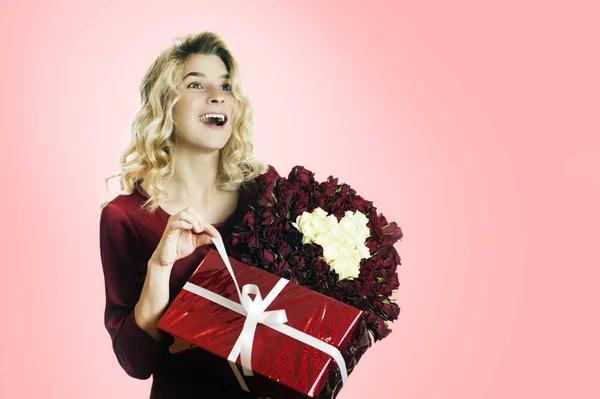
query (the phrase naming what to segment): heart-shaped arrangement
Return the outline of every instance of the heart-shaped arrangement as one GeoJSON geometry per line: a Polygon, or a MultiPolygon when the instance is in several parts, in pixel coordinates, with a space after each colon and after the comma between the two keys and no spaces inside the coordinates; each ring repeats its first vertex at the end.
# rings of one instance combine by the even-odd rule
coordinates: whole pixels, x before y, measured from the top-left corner
{"type": "Polygon", "coordinates": [[[361,259],[367,259],[371,256],[369,249],[365,244],[366,239],[370,236],[370,230],[367,226],[369,219],[360,211],[346,211],[344,217],[338,222],[335,215],[326,213],[322,208],[317,207],[311,213],[303,212],[292,225],[302,233],[302,240],[303,244],[317,243],[323,248],[323,258],[338,274],[340,280],[359,277],[361,259]]]}
{"type": "Polygon", "coordinates": [[[260,175],[255,179],[253,198],[246,211],[233,226],[226,242],[227,249],[231,256],[242,263],[256,267],[364,311],[366,326],[376,341],[385,338],[391,331],[387,322],[397,320],[400,308],[391,296],[399,286],[397,268],[400,264],[400,257],[393,245],[404,235],[396,222],[389,222],[384,215],[378,212],[372,201],[365,199],[347,184],[330,175],[325,181],[318,182],[311,171],[297,164],[286,177],[281,177],[272,165],[267,172],[260,175]]]}

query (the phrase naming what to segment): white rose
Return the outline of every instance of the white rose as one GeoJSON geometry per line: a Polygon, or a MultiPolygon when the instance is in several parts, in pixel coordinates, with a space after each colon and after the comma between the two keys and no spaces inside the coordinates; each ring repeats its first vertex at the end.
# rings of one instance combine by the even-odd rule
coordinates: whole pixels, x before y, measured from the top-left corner
{"type": "Polygon", "coordinates": [[[333,261],[338,258],[339,254],[340,254],[338,246],[334,244],[330,244],[330,245],[323,246],[323,255],[328,263],[331,261],[333,261]]]}

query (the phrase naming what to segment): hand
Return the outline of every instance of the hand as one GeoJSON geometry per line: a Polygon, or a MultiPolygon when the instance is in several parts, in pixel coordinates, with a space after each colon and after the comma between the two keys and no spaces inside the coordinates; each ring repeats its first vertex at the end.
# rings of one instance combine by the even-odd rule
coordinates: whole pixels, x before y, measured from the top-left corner
{"type": "Polygon", "coordinates": [[[162,266],[171,266],[174,262],[191,254],[199,246],[212,243],[212,238],[220,237],[218,230],[213,226],[204,222],[195,209],[189,206],[170,217],[162,237],[149,262],[162,266]]]}

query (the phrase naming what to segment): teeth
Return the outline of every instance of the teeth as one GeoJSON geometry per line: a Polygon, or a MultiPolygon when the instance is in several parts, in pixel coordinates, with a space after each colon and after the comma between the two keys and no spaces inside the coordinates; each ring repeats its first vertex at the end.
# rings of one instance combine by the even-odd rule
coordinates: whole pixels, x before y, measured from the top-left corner
{"type": "Polygon", "coordinates": [[[213,118],[220,118],[222,122],[223,121],[225,120],[225,116],[222,114],[211,113],[207,114],[201,115],[199,119],[202,121],[212,117],[213,118]]]}

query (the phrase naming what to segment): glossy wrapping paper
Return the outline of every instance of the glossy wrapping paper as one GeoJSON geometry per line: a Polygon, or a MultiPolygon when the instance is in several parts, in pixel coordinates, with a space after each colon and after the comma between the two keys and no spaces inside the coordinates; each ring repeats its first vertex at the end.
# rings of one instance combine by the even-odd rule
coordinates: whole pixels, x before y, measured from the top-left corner
{"type": "MultiPolygon", "coordinates": [[[[313,347],[262,324],[258,324],[253,341],[251,366],[254,376],[242,376],[252,394],[284,398],[335,398],[343,385],[338,366],[331,356],[313,347]]],[[[169,350],[176,355],[198,360],[198,373],[207,373],[223,382],[240,387],[239,383],[227,359],[244,326],[245,316],[186,290],[182,289],[156,326],[176,338],[169,350]]],[[[285,309],[287,317],[286,324],[336,347],[342,354],[349,374],[370,344],[361,310],[355,308],[304,287],[288,282],[280,293],[265,310],[285,309]]],[[[234,282],[218,251],[211,249],[188,281],[238,303],[239,299],[234,282]]],[[[281,278],[253,266],[246,265],[228,256],[240,288],[247,284],[257,285],[264,299],[281,278]]],[[[235,361],[241,373],[241,356],[235,361]]]]}

